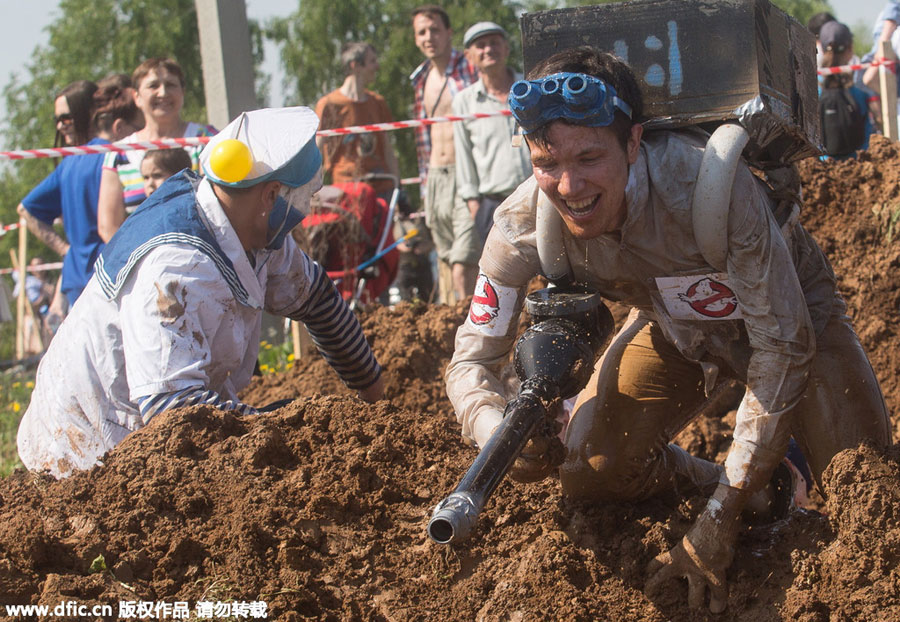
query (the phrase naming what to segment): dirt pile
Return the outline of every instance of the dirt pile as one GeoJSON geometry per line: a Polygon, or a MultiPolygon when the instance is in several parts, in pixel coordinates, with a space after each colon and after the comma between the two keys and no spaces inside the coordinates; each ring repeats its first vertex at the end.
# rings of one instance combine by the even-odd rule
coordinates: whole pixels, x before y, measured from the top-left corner
{"type": "MultiPolygon", "coordinates": [[[[242,396],[253,405],[296,396],[296,402],[269,415],[242,417],[202,407],[166,413],[107,455],[104,466],[58,482],[18,472],[0,483],[0,604],[80,602],[115,606],[119,601],[266,601],[270,620],[471,620],[488,621],[573,620],[678,621],[723,619],[686,608],[686,585],[673,583],[650,599],[642,593],[647,562],[680,540],[705,500],[667,497],[640,504],[576,507],[563,500],[557,479],[526,485],[504,482],[488,505],[472,538],[463,545],[444,548],[426,539],[425,524],[434,504],[454,488],[475,452],[462,444],[441,377],[466,308],[402,305],[365,315],[364,328],[385,368],[387,399],[371,407],[355,400],[320,359],[303,359],[288,373],[260,378],[242,396]]],[[[865,447],[840,453],[826,473],[824,485],[829,497],[823,513],[797,511],[785,522],[743,531],[730,576],[729,621],[900,620],[900,451],[882,453],[865,447]]],[[[900,253],[893,229],[900,204],[900,156],[893,145],[875,139],[872,151],[857,163],[804,162],[801,168],[807,202],[803,217],[833,261],[856,324],[894,413],[900,403],[896,358],[900,341],[897,272],[900,253]]],[[[730,440],[728,419],[703,419],[679,437],[682,444],[709,458],[722,458],[730,440]]]]}
{"type": "MultiPolygon", "coordinates": [[[[890,412],[895,415],[900,413],[900,337],[900,198],[900,144],[889,141],[880,136],[873,136],[869,150],[860,154],[859,160],[822,162],[804,159],[800,166],[804,195],[803,223],[812,232],[834,266],[838,279],[838,287],[848,303],[850,317],[881,383],[890,412]]],[[[893,417],[895,438],[900,438],[900,419],[893,417]]]]}

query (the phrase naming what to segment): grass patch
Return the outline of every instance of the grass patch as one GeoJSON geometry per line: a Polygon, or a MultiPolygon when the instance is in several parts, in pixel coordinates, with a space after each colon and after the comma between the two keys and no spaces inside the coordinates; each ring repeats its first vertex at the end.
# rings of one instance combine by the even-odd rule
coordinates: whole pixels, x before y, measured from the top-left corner
{"type": "Polygon", "coordinates": [[[260,370],[263,374],[281,373],[292,368],[294,364],[293,346],[292,342],[289,338],[280,344],[273,344],[266,341],[261,341],[258,359],[260,370]]]}
{"type": "Polygon", "coordinates": [[[35,370],[26,371],[14,369],[0,374],[0,477],[7,477],[15,468],[23,466],[18,457],[16,446],[16,435],[20,419],[29,403],[34,385],[35,370]]]}

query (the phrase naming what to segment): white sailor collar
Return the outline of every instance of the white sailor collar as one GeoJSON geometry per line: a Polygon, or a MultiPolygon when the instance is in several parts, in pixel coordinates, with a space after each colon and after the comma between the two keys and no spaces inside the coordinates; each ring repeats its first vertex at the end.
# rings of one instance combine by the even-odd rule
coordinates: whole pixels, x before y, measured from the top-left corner
{"type": "Polygon", "coordinates": [[[198,210],[208,229],[214,236],[217,243],[225,255],[232,261],[234,269],[237,275],[247,292],[247,305],[256,309],[262,309],[264,302],[264,294],[256,273],[251,264],[234,229],[213,190],[210,182],[204,177],[198,185],[196,192],[198,210]]]}

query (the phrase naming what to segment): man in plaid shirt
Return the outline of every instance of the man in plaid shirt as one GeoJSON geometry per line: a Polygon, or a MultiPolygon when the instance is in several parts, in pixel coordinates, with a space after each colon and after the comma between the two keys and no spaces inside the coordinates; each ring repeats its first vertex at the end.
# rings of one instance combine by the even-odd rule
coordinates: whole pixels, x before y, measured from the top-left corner
{"type": "MultiPolygon", "coordinates": [[[[479,256],[479,249],[474,228],[474,222],[465,204],[456,196],[455,159],[452,123],[441,123],[416,129],[418,164],[427,225],[431,231],[439,260],[439,285],[441,302],[450,304],[463,299],[473,292],[479,256]]],[[[410,76],[415,92],[414,115],[416,119],[445,116],[450,114],[453,95],[478,79],[477,71],[462,53],[452,48],[450,21],[446,11],[435,5],[424,5],[413,10],[412,21],[416,44],[426,59],[410,76]]]]}

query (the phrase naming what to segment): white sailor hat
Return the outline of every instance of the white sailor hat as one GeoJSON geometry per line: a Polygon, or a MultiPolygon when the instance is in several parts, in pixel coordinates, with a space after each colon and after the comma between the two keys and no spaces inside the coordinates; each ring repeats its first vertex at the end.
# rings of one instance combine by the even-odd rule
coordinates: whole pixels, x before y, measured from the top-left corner
{"type": "Polygon", "coordinates": [[[211,139],[200,155],[200,164],[204,175],[216,184],[233,187],[248,187],[267,181],[274,180],[295,188],[304,185],[312,179],[321,167],[322,159],[314,139],[319,125],[319,119],[309,107],[295,107],[262,109],[242,113],[211,139]]]}

